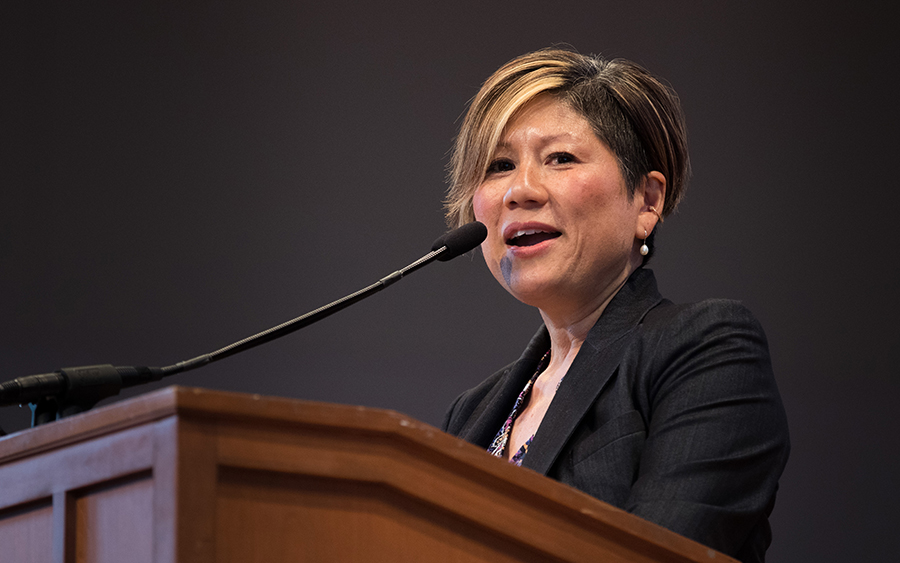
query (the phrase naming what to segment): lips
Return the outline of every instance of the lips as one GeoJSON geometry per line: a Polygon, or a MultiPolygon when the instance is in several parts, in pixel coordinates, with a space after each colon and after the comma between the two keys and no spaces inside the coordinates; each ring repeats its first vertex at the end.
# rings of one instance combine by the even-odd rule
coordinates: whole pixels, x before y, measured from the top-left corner
{"type": "Polygon", "coordinates": [[[507,228],[505,235],[505,243],[510,246],[522,247],[533,246],[545,241],[553,239],[561,236],[560,232],[548,227],[541,226],[539,227],[529,226],[529,227],[507,228]]]}

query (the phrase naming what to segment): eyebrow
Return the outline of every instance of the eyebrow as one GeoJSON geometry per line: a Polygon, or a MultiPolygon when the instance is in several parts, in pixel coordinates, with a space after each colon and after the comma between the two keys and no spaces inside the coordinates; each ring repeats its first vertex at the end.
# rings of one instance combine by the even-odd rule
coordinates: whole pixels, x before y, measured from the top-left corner
{"type": "MultiPolygon", "coordinates": [[[[539,137],[542,144],[547,144],[563,139],[568,140],[574,137],[572,133],[566,132],[547,136],[543,137],[539,137]]],[[[496,148],[508,148],[510,147],[509,143],[501,140],[497,145],[496,148]]]]}

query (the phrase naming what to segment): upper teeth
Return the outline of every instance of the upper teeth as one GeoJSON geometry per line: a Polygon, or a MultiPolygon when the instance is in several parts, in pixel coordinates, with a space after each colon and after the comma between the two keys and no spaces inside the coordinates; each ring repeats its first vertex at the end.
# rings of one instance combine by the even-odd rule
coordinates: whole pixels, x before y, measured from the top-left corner
{"type": "Polygon", "coordinates": [[[538,229],[528,229],[516,231],[512,238],[516,238],[522,236],[535,234],[545,232],[545,231],[538,229]]]}

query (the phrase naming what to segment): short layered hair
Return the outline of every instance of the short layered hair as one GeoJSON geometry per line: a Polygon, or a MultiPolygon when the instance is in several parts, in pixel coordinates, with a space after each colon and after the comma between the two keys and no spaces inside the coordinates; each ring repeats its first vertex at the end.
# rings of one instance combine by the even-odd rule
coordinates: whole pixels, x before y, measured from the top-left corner
{"type": "Polygon", "coordinates": [[[605,60],[597,56],[580,54],[569,50],[550,48],[523,55],[507,63],[487,79],[469,107],[454,145],[449,168],[449,189],[445,203],[447,224],[452,228],[474,220],[473,199],[475,191],[485,178],[488,167],[509,121],[521,108],[539,95],[547,93],[556,96],[588,121],[597,137],[608,146],[616,157],[630,198],[649,172],[658,171],[667,179],[666,195],[662,216],[667,216],[676,208],[684,193],[690,172],[684,115],[676,92],[635,63],[622,59],[605,60]]]}

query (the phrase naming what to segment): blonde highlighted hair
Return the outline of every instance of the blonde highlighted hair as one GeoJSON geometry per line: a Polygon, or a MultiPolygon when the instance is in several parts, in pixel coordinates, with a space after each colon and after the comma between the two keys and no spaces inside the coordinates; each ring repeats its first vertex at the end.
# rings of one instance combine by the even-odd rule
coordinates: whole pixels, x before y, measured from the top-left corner
{"type": "Polygon", "coordinates": [[[447,225],[456,227],[474,220],[472,202],[475,191],[482,182],[506,126],[516,112],[540,94],[549,93],[556,96],[586,119],[599,139],[615,153],[630,196],[649,171],[658,171],[666,177],[667,185],[663,216],[670,214],[683,196],[690,170],[683,113],[676,93],[637,64],[623,59],[605,60],[597,56],[582,55],[573,51],[552,48],[522,55],[504,65],[488,78],[470,105],[454,145],[449,170],[449,190],[445,202],[447,225]]]}

